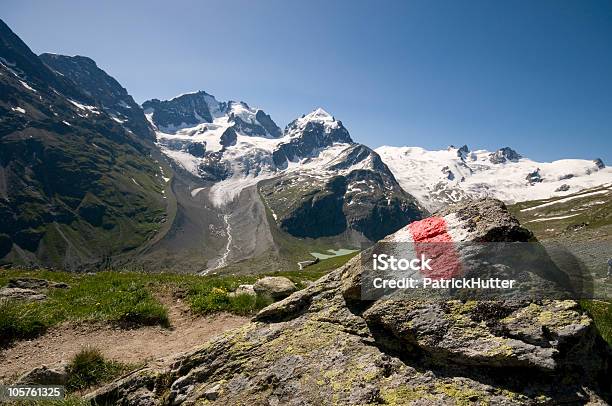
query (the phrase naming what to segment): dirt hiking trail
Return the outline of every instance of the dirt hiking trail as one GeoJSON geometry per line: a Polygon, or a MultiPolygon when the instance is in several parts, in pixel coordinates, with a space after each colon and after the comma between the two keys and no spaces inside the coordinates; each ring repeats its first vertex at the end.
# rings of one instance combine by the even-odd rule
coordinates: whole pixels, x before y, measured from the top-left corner
{"type": "Polygon", "coordinates": [[[130,364],[143,364],[159,358],[167,357],[193,348],[228,330],[238,327],[249,321],[249,318],[224,313],[210,316],[197,317],[190,313],[185,304],[174,298],[162,297],[158,299],[167,307],[171,326],[169,330],[158,326],[144,327],[133,329],[123,329],[102,323],[66,323],[52,328],[40,337],[30,340],[17,341],[11,346],[0,350],[0,383],[11,383],[24,373],[43,364],[50,366],[69,361],[81,349],[89,346],[99,348],[106,358],[130,364]]]}

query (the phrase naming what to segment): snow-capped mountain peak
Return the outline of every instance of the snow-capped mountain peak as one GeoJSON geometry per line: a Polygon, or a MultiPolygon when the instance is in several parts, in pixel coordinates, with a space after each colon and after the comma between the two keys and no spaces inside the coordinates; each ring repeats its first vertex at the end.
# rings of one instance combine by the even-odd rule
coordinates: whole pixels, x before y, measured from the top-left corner
{"type": "Polygon", "coordinates": [[[509,203],[560,196],[596,186],[612,183],[612,169],[608,168],[599,160],[566,159],[550,162],[537,162],[522,156],[509,147],[501,148],[494,152],[483,150],[468,151],[467,145],[458,149],[452,146],[447,149],[438,151],[429,151],[419,147],[396,147],[384,146],[376,149],[383,161],[387,164],[402,187],[409,193],[413,194],[428,210],[435,210],[449,203],[458,201],[468,197],[495,197],[509,203]]]}
{"type": "Polygon", "coordinates": [[[309,125],[321,125],[326,132],[330,132],[343,126],[342,123],[334,118],[332,115],[322,108],[320,107],[307,114],[295,120],[288,125],[286,129],[286,132],[291,135],[295,135],[298,133],[303,131],[309,125]]]}

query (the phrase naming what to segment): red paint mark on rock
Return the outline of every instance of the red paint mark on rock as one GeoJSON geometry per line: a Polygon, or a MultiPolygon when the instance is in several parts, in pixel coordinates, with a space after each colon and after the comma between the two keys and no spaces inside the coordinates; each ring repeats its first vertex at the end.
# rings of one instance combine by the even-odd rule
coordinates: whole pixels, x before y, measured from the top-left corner
{"type": "Polygon", "coordinates": [[[440,217],[431,217],[420,221],[411,223],[408,227],[413,238],[417,257],[423,255],[427,258],[431,258],[430,266],[432,270],[422,270],[421,272],[424,277],[435,279],[449,279],[461,274],[461,270],[460,259],[447,228],[447,224],[444,218],[440,217]]]}

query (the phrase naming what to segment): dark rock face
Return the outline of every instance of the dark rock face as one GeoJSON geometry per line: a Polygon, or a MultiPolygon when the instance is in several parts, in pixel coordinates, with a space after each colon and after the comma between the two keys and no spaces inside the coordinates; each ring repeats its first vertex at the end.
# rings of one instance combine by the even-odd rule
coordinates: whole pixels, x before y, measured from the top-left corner
{"type": "Polygon", "coordinates": [[[245,135],[275,138],[282,136],[281,130],[267,114],[261,110],[252,110],[246,103],[233,101],[225,102],[219,102],[211,95],[202,90],[195,93],[185,94],[170,100],[161,101],[157,99],[149,100],[142,104],[146,112],[151,112],[153,121],[159,129],[172,132],[181,128],[192,127],[202,123],[212,123],[215,117],[227,116],[234,130],[245,135]],[[234,111],[248,111],[245,117],[234,111]]]}
{"type": "MultiPolygon", "coordinates": [[[[503,405],[564,404],[605,404],[610,401],[611,385],[609,378],[611,353],[590,319],[573,300],[525,301],[398,300],[355,301],[363,261],[358,257],[304,289],[262,310],[252,322],[172,360],[139,370],[90,394],[88,399],[99,404],[195,404],[205,399],[216,404],[480,404],[503,405]]],[[[458,206],[459,212],[449,208],[446,214],[459,219],[455,226],[470,231],[471,238],[493,241],[499,236],[512,239],[522,227],[508,214],[502,202],[486,200],[458,206]],[[476,211],[481,217],[466,217],[476,211]]]]}
{"type": "Polygon", "coordinates": [[[216,102],[212,96],[202,90],[198,92],[182,95],[170,100],[161,101],[157,99],[154,99],[144,102],[142,106],[145,111],[151,110],[153,113],[152,119],[159,128],[187,126],[194,126],[205,121],[209,123],[213,121],[211,109],[215,107],[223,109],[225,106],[216,102]]]}
{"type": "Polygon", "coordinates": [[[33,263],[71,268],[98,262],[102,257],[125,251],[146,240],[165,212],[160,191],[159,167],[150,156],[152,145],[114,120],[93,95],[84,94],[71,78],[54,73],[0,20],[0,197],[1,263],[33,263]],[[141,179],[146,186],[138,185],[136,179],[141,179]]]}
{"type": "Polygon", "coordinates": [[[261,110],[257,110],[254,115],[250,117],[249,121],[245,121],[239,116],[233,113],[233,107],[237,105],[241,108],[245,109],[249,109],[249,106],[243,102],[232,102],[234,101],[228,103],[227,112],[229,115],[229,119],[236,131],[238,131],[246,135],[274,138],[282,137],[282,131],[274,122],[271,117],[261,110]]]}
{"type": "Polygon", "coordinates": [[[256,119],[269,135],[270,134],[272,137],[277,138],[282,136],[282,131],[271,118],[270,116],[261,110],[258,110],[256,114],[256,119]]]}
{"type": "Polygon", "coordinates": [[[444,166],[441,170],[444,175],[446,175],[446,178],[449,180],[454,180],[455,178],[455,176],[448,166],[444,166]]]}
{"type": "Polygon", "coordinates": [[[336,175],[324,180],[315,174],[298,174],[290,173],[260,184],[260,194],[266,203],[277,216],[277,223],[285,230],[294,236],[315,238],[338,235],[349,229],[358,231],[371,241],[376,241],[414,220],[422,218],[424,212],[418,205],[413,197],[402,190],[388,168],[374,151],[360,144],[352,144],[347,146],[325,170],[336,175]]]}
{"type": "Polygon", "coordinates": [[[142,109],[119,83],[96,65],[92,59],[82,56],[68,56],[44,53],[40,55],[40,59],[53,70],[68,78],[74,82],[80,90],[93,99],[108,113],[117,120],[121,121],[124,126],[145,139],[155,140],[155,135],[145,117],[142,109]]]}
{"type": "Polygon", "coordinates": [[[540,169],[538,167],[535,171],[528,173],[525,179],[531,184],[538,183],[542,182],[543,180],[540,173],[540,169]]]}
{"type": "Polygon", "coordinates": [[[286,133],[296,132],[300,135],[281,145],[273,152],[273,158],[275,165],[281,168],[286,167],[288,161],[294,161],[298,159],[312,156],[323,148],[331,146],[335,143],[345,143],[352,144],[353,142],[346,128],[338,121],[338,127],[330,129],[326,128],[324,123],[313,121],[308,122],[303,129],[298,129],[297,120],[287,125],[286,133]]]}
{"type": "Polygon", "coordinates": [[[599,158],[598,158],[594,160],[594,162],[596,165],[598,169],[604,169],[606,167],[603,161],[599,158]]]}
{"type": "Polygon", "coordinates": [[[220,142],[222,146],[227,148],[228,147],[236,144],[237,138],[237,134],[234,128],[232,127],[228,127],[223,133],[220,138],[220,142]]]}
{"type": "Polygon", "coordinates": [[[192,155],[196,157],[204,157],[206,154],[206,147],[205,143],[197,142],[193,142],[195,143],[190,143],[187,147],[187,151],[192,155]]]}
{"type": "Polygon", "coordinates": [[[509,161],[514,162],[518,161],[521,157],[516,151],[508,147],[503,148],[499,149],[494,153],[491,154],[489,159],[492,163],[496,164],[500,164],[509,161]]]}
{"type": "Polygon", "coordinates": [[[343,212],[343,198],[346,191],[346,179],[343,177],[335,177],[320,190],[315,188],[312,192],[299,196],[300,201],[292,210],[280,219],[280,223],[281,227],[294,236],[316,238],[324,236],[331,236],[339,234],[346,230],[347,226],[347,222],[343,212]]]}
{"type": "Polygon", "coordinates": [[[457,150],[457,156],[462,159],[466,159],[467,155],[469,152],[469,148],[468,146],[464,144],[462,147],[457,150]]]}

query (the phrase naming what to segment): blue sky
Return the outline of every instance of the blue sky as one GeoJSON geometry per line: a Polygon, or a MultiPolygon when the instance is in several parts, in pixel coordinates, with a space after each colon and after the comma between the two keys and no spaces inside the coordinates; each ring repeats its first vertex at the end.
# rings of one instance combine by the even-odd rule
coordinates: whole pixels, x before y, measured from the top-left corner
{"type": "Polygon", "coordinates": [[[532,158],[542,160],[601,157],[612,165],[612,0],[499,1],[299,1],[276,0],[248,1],[54,1],[3,0],[1,17],[36,52],[88,55],[126,87],[139,103],[150,98],[168,99],[178,94],[203,89],[223,100],[242,100],[267,111],[280,126],[320,105],[343,121],[355,140],[375,147],[381,145],[406,145],[437,149],[467,143],[470,147],[493,149],[507,145],[532,158]]]}

